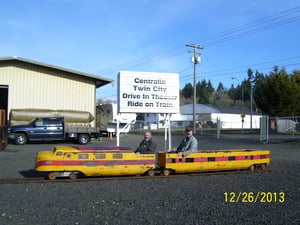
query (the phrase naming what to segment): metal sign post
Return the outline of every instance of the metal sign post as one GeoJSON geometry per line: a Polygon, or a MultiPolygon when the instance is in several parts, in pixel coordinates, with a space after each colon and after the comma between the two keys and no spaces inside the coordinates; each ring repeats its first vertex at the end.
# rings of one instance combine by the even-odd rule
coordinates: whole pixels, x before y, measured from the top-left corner
{"type": "Polygon", "coordinates": [[[164,147],[165,151],[170,150],[172,150],[171,141],[171,129],[170,114],[168,113],[169,114],[164,114],[164,126],[165,130],[164,143],[164,147]],[[168,142],[168,146],[167,148],[167,144],[168,142]]]}
{"type": "Polygon", "coordinates": [[[117,120],[116,135],[117,141],[116,145],[119,146],[120,139],[119,130],[119,123],[120,113],[118,113],[117,116],[117,120]]]}
{"type": "Polygon", "coordinates": [[[165,133],[164,138],[164,147],[165,153],[168,149],[167,148],[167,128],[168,130],[167,123],[167,114],[164,114],[164,128],[165,132],[163,133],[165,133]]]}
{"type": "Polygon", "coordinates": [[[172,148],[171,143],[171,125],[170,116],[170,112],[168,115],[168,123],[169,137],[169,150],[173,149],[172,148]]]}

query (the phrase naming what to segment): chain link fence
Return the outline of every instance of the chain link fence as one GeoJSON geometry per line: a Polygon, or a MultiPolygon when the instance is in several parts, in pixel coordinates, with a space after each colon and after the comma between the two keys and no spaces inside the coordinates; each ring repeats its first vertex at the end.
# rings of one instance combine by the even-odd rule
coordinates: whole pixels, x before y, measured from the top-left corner
{"type": "MultiPolygon", "coordinates": [[[[256,120],[252,121],[252,128],[250,128],[249,121],[247,121],[243,124],[239,122],[234,121],[223,121],[219,119],[215,121],[210,121],[203,123],[196,123],[196,130],[198,135],[210,136],[214,136],[218,139],[220,138],[224,138],[224,134],[230,134],[234,135],[236,134],[251,135],[253,139],[254,135],[258,135],[257,140],[263,143],[290,142],[292,141],[300,143],[300,116],[286,117],[276,117],[262,116],[260,120],[256,120]],[[224,123],[226,122],[226,128],[224,128],[224,123]],[[228,126],[229,123],[232,126],[228,126]]],[[[172,134],[185,134],[185,126],[193,126],[192,121],[171,121],[172,134]]],[[[145,129],[149,129],[155,132],[161,131],[164,129],[158,129],[156,125],[155,128],[149,126],[145,126],[144,121],[137,121],[135,125],[131,128],[134,130],[144,131],[145,129]]]]}
{"type": "Polygon", "coordinates": [[[261,119],[260,141],[266,143],[290,141],[300,141],[300,116],[284,117],[273,117],[263,116],[261,119]]]}

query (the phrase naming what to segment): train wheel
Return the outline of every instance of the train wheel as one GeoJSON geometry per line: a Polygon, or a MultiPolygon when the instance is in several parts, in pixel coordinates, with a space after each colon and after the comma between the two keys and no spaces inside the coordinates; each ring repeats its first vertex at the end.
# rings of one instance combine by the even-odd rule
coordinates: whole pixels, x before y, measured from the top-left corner
{"type": "Polygon", "coordinates": [[[254,171],[255,170],[255,166],[253,165],[252,164],[249,168],[250,171],[254,171]]]}
{"type": "Polygon", "coordinates": [[[266,164],[261,164],[261,170],[265,170],[266,168],[266,164]]]}
{"type": "Polygon", "coordinates": [[[71,172],[69,175],[69,179],[74,180],[78,178],[76,177],[78,177],[76,173],[71,172]]]}
{"type": "Polygon", "coordinates": [[[166,169],[165,168],[162,172],[163,175],[165,176],[169,176],[171,172],[170,170],[166,169]]]}
{"type": "Polygon", "coordinates": [[[48,174],[49,181],[50,180],[55,180],[56,178],[56,173],[54,172],[52,172],[48,174]]]}
{"type": "Polygon", "coordinates": [[[149,170],[148,172],[147,170],[147,175],[150,176],[154,176],[155,174],[154,170],[149,170]]]}

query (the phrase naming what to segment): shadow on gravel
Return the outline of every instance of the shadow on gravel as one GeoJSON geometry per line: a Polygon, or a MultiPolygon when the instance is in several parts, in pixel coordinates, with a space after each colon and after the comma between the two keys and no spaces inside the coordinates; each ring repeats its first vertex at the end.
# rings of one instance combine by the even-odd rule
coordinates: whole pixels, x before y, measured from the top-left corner
{"type": "Polygon", "coordinates": [[[45,174],[44,174],[40,172],[34,171],[36,170],[31,169],[31,170],[20,171],[19,173],[23,176],[27,178],[38,177],[45,177],[45,174]]]}

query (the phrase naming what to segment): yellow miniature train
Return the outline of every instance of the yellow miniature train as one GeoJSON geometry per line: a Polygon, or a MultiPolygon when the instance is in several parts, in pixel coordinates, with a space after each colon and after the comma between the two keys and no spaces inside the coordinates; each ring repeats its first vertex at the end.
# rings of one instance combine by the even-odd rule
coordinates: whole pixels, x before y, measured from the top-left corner
{"type": "Polygon", "coordinates": [[[270,163],[270,151],[266,150],[254,150],[241,149],[237,150],[224,150],[204,151],[200,151],[197,153],[193,153],[185,157],[180,157],[173,153],[158,153],[158,165],[164,175],[168,175],[171,173],[188,173],[192,172],[213,171],[238,170],[250,169],[251,170],[261,169],[264,170],[270,163]]]}
{"type": "Polygon", "coordinates": [[[62,177],[69,176],[70,179],[76,179],[78,175],[91,176],[102,176],[125,175],[135,175],[148,173],[151,176],[155,167],[155,154],[150,154],[138,155],[132,152],[131,148],[125,147],[84,147],[78,146],[74,147],[64,146],[56,146],[50,151],[38,152],[36,158],[35,171],[48,172],[48,178],[53,181],[57,177],[62,177]]]}
{"type": "Polygon", "coordinates": [[[235,150],[201,151],[197,153],[193,153],[185,157],[180,157],[175,153],[158,152],[157,154],[135,154],[129,147],[112,147],[62,146],[56,146],[50,151],[42,151],[37,153],[35,167],[35,171],[47,172],[49,179],[53,180],[57,177],[64,177],[68,176],[71,179],[76,179],[78,175],[89,176],[111,176],[134,175],[146,174],[152,176],[157,173],[161,173],[166,176],[172,173],[187,173],[207,171],[241,170],[246,169],[254,170],[257,169],[265,169],[270,163],[270,151],[266,150],[249,150],[245,149],[235,150]]]}

